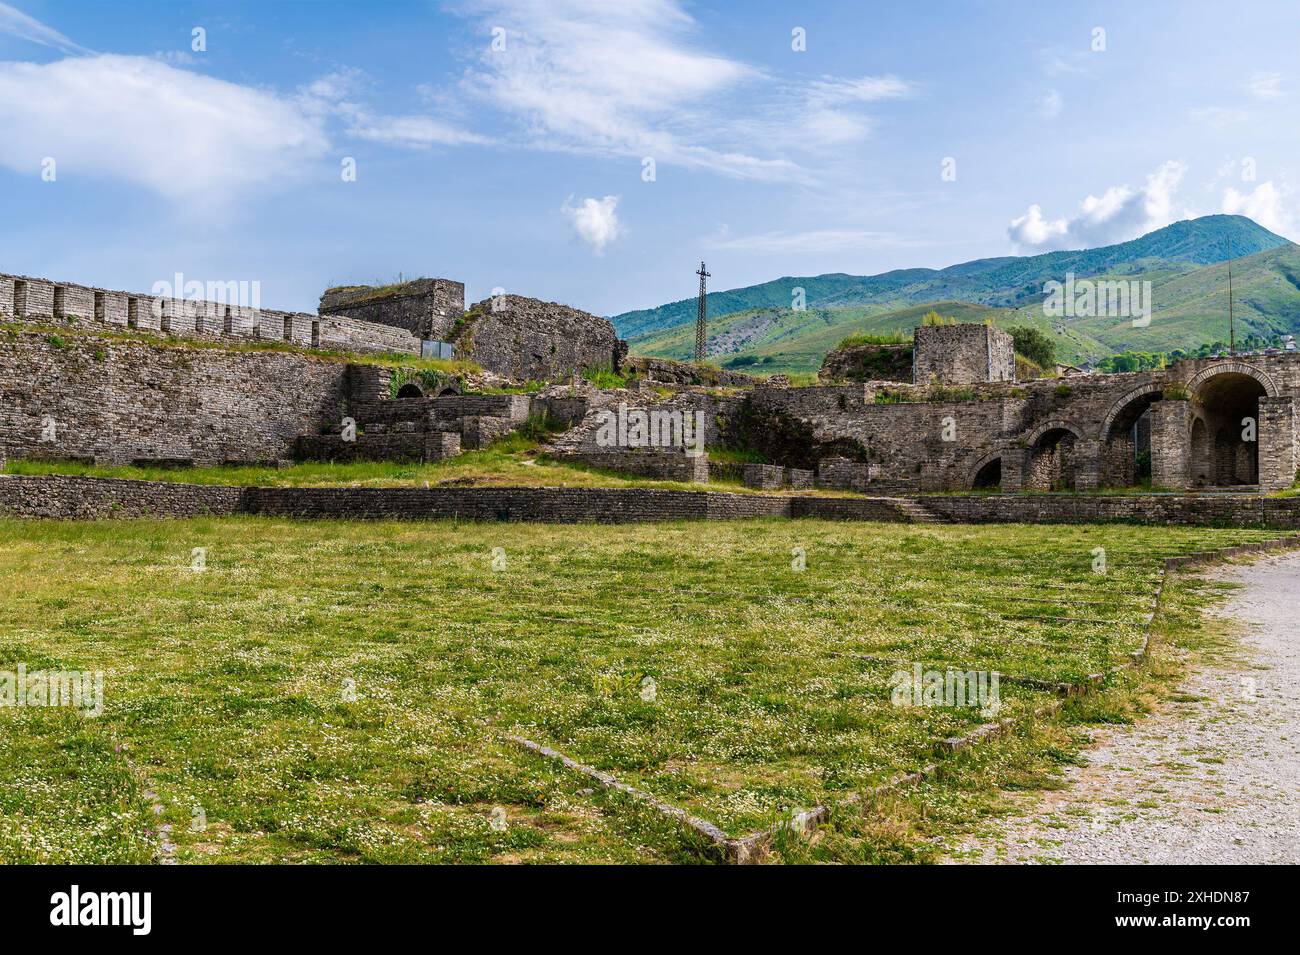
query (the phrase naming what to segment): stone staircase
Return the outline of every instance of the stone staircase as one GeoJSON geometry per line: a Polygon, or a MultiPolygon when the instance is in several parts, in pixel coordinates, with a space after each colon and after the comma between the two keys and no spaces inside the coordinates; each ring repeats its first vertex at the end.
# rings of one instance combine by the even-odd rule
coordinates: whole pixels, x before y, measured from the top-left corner
{"type": "Polygon", "coordinates": [[[920,524],[935,524],[948,523],[947,519],[937,514],[915,499],[901,498],[895,498],[895,505],[904,518],[906,522],[920,524]]]}
{"type": "Polygon", "coordinates": [[[352,411],[357,431],[351,440],[345,440],[342,427],[324,434],[299,436],[294,455],[299,460],[325,460],[334,461],[375,460],[433,462],[457,455],[463,451],[485,448],[495,439],[516,429],[528,419],[530,402],[527,395],[447,395],[355,402],[352,411]]]}

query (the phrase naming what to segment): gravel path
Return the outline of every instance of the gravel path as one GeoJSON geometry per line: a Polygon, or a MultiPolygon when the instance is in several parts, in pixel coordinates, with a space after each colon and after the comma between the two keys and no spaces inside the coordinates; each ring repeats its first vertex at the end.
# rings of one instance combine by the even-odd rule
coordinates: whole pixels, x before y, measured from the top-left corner
{"type": "Polygon", "coordinates": [[[1241,664],[1211,663],[1185,678],[1179,697],[1136,725],[1097,731],[1085,766],[1068,770],[1066,787],[1025,805],[1024,813],[994,823],[997,833],[969,840],[954,854],[957,861],[1034,863],[1227,864],[1300,862],[1300,554],[1263,559],[1223,571],[1220,578],[1245,584],[1215,613],[1243,623],[1241,664]]]}

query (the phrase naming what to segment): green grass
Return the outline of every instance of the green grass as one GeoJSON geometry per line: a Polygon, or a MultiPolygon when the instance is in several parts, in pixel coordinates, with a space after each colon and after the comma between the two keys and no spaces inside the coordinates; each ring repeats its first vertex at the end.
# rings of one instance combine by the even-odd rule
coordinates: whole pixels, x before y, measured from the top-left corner
{"type": "MultiPolygon", "coordinates": [[[[106,670],[103,716],[30,708],[0,709],[0,861],[140,861],[149,857],[147,787],[157,792],[181,862],[326,861],[364,862],[687,861],[707,859],[662,819],[503,742],[514,731],[589,762],[740,835],[793,809],[840,798],[935,757],[937,743],[982,721],[974,709],[892,707],[886,668],[854,657],[861,653],[1068,680],[1118,661],[1137,646],[1161,556],[1271,536],[1265,532],[1109,526],[930,527],[777,520],[608,527],[499,524],[298,522],[244,519],[80,523],[0,521],[0,668],[106,670]],[[1074,614],[1113,622],[1089,625],[1032,618],[1074,614]],[[1090,570],[1097,546],[1107,548],[1109,575],[1090,570]],[[659,685],[653,704],[635,692],[645,675],[659,685]],[[207,570],[190,569],[194,547],[207,547],[207,570]],[[507,811],[505,832],[488,824],[495,807],[507,811]],[[791,568],[795,547],[806,549],[807,570],[791,568]],[[208,826],[190,831],[199,808],[208,826]]],[[[1030,725],[1022,735],[951,764],[967,768],[868,818],[846,815],[816,847],[785,846],[788,861],[923,861],[933,855],[933,838],[958,830],[996,802],[993,782],[1045,780],[1065,744],[1051,728],[1030,725]]],[[[1003,684],[1004,713],[1023,716],[1044,697],[1003,684]]]]}

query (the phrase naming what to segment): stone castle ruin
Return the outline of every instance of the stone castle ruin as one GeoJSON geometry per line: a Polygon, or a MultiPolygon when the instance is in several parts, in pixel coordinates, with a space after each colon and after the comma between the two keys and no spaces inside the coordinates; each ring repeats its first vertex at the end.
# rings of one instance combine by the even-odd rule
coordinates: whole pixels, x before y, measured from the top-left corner
{"type": "Polygon", "coordinates": [[[285,312],[195,299],[165,298],[0,274],[0,458],[48,458],[107,464],[240,464],[361,458],[434,461],[485,445],[543,414],[559,427],[551,453],[616,471],[691,482],[734,476],[761,488],[818,485],[885,495],[978,489],[1087,491],[1107,487],[1278,489],[1292,485],[1297,469],[1295,401],[1300,392],[1300,356],[1285,354],[1182,361],[1160,371],[1020,380],[1010,335],[983,324],[919,326],[911,346],[876,346],[828,356],[820,384],[801,387],[663,359],[631,357],[607,320],[564,305],[500,293],[465,308],[463,284],[435,277],[381,287],[357,286],[326,290],[317,314],[285,312]],[[619,407],[702,421],[704,454],[624,436],[624,447],[600,440],[600,424],[619,407]],[[394,355],[457,358],[474,372],[434,372],[382,359],[394,355]],[[627,388],[598,388],[581,379],[597,369],[630,375],[627,388]],[[749,464],[708,461],[708,448],[744,449],[749,464]]]}

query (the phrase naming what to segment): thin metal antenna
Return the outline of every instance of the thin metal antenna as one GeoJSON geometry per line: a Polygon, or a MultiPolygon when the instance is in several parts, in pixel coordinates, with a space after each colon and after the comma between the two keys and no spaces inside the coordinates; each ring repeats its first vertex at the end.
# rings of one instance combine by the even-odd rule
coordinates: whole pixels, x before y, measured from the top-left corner
{"type": "Polygon", "coordinates": [[[706,269],[705,263],[702,261],[696,274],[700,277],[699,286],[695,340],[694,355],[695,361],[702,361],[705,357],[706,333],[706,280],[711,274],[706,269]]]}
{"type": "Polygon", "coordinates": [[[1229,235],[1228,240],[1228,249],[1229,253],[1228,262],[1228,299],[1230,330],[1230,356],[1235,356],[1235,324],[1233,306],[1232,261],[1232,253],[1231,238],[1229,235]]]}

